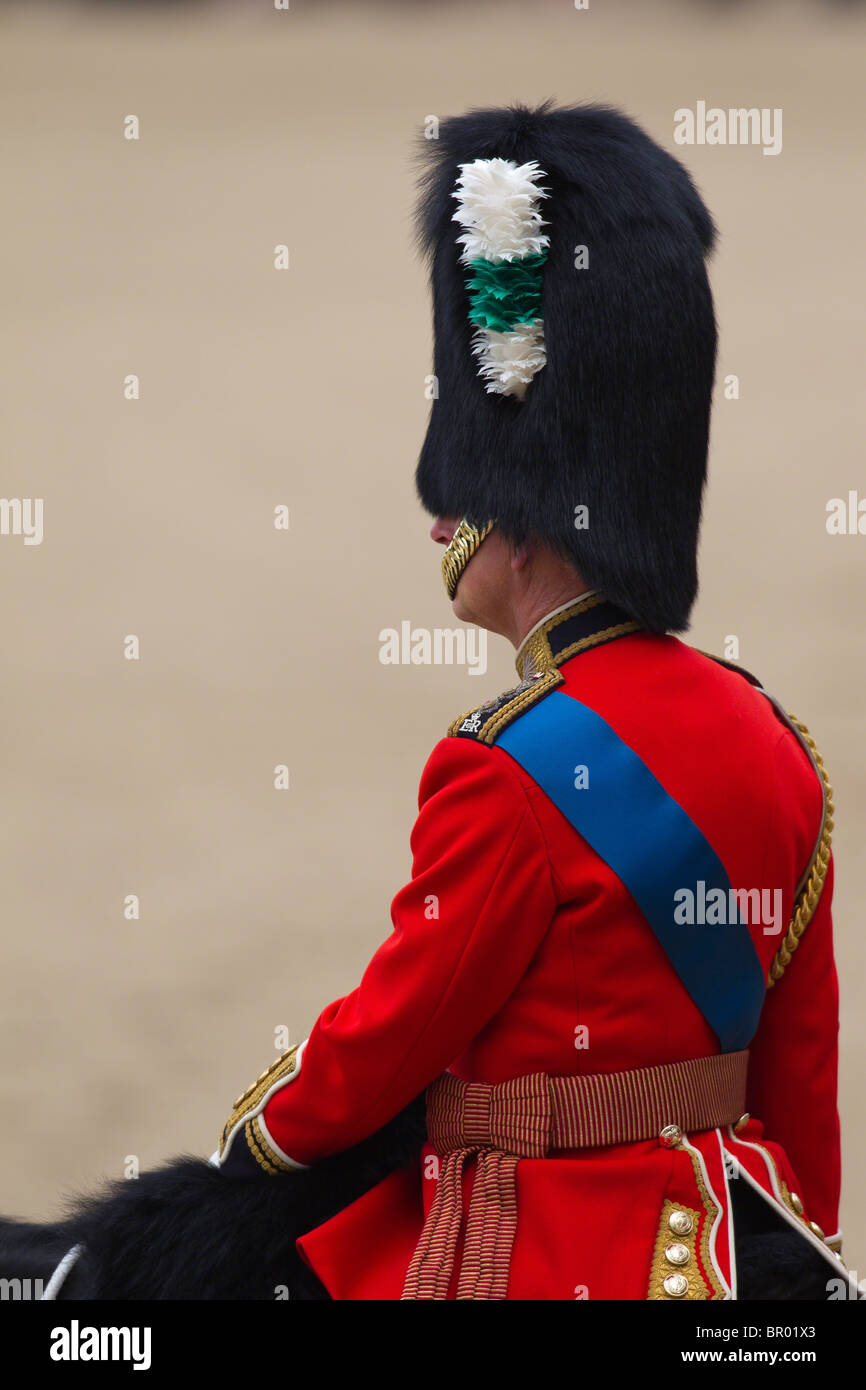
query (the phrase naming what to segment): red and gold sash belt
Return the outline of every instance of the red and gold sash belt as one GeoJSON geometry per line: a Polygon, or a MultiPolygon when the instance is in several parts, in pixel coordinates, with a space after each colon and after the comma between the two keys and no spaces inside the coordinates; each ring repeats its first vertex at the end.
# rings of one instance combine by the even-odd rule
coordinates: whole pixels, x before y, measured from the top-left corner
{"type": "Polygon", "coordinates": [[[511,1252],[517,1225],[517,1166],[522,1158],[544,1158],[552,1152],[654,1139],[666,1126],[676,1126],[686,1134],[734,1123],[744,1111],[748,1050],[615,1073],[552,1077],[539,1072],[492,1086],[466,1082],[447,1072],[427,1090],[427,1123],[429,1139],[442,1160],[435,1195],[407,1274],[402,1299],[447,1299],[463,1220],[462,1174],[471,1157],[477,1158],[456,1298],[474,1300],[506,1298],[511,1252]]]}

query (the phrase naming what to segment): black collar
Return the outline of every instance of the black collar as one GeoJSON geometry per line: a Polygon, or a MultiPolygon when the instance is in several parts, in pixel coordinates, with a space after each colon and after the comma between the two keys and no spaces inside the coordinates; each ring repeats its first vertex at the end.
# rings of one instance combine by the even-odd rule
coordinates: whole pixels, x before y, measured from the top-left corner
{"type": "Polygon", "coordinates": [[[600,593],[584,594],[553,613],[532,629],[518,650],[516,660],[518,676],[523,680],[562,664],[576,654],[641,629],[640,624],[600,593]]]}

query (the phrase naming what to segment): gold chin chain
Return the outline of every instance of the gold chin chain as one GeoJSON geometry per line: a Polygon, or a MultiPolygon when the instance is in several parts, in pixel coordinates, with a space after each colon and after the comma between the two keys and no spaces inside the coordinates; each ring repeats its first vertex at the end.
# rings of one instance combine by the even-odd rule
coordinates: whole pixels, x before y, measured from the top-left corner
{"type": "Polygon", "coordinates": [[[480,530],[464,517],[455,531],[451,541],[445,551],[442,562],[443,579],[449,599],[453,600],[456,592],[459,580],[470,559],[494,526],[494,521],[488,521],[480,530]]]}

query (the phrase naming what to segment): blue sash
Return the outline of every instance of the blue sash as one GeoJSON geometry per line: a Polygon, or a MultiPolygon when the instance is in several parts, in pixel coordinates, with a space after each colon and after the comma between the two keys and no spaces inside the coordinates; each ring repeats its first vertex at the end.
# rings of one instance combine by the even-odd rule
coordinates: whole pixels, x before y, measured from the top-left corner
{"type": "Polygon", "coordinates": [[[722,1053],[745,1049],[755,1033],[765,994],[764,974],[748,928],[736,907],[723,924],[679,924],[673,915],[685,889],[698,897],[722,888],[726,904],[732,904],[730,880],[717,854],[692,820],[637,755],[596,712],[569,696],[555,690],[517,719],[495,742],[521,765],[580,834],[621,880],[646,918],[686,990],[719,1039],[722,1053]],[[580,790],[575,786],[577,767],[588,768],[588,785],[580,790]]]}

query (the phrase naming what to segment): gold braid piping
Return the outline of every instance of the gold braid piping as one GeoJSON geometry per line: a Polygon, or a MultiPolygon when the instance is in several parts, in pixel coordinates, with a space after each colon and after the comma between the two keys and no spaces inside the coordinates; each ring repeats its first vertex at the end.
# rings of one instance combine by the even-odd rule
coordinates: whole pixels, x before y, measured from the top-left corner
{"type": "Polygon", "coordinates": [[[592,635],[573,642],[556,655],[557,664],[561,663],[578,653],[604,643],[617,637],[641,630],[640,626],[636,621],[629,621],[604,629],[592,635]]]}
{"type": "Polygon", "coordinates": [[[772,988],[785,972],[809,922],[816,911],[829,867],[832,832],[834,824],[834,807],[832,787],[821,756],[806,726],[790,713],[789,718],[799,731],[810,749],[823,782],[826,800],[822,832],[803,885],[799,891],[787,932],[771,964],[767,978],[767,989],[772,988]]]}
{"type": "Polygon", "coordinates": [[[257,1162],[269,1176],[281,1176],[281,1170],[271,1163],[258,1142],[260,1134],[254,1121],[248,1121],[244,1128],[244,1133],[247,1143],[250,1152],[257,1162]]]}
{"type": "Polygon", "coordinates": [[[222,1131],[220,1150],[221,1155],[229,1136],[242,1117],[254,1109],[262,1098],[277,1081],[294,1073],[297,1064],[296,1057],[299,1045],[295,1044],[277,1058],[236,1101],[231,1114],[222,1131]]]}
{"type": "MultiPolygon", "coordinates": [[[[711,1196],[704,1180],[697,1153],[689,1151],[695,1179],[705,1210],[704,1219],[701,1224],[699,1246],[700,1261],[703,1275],[717,1298],[723,1299],[725,1291],[713,1262],[710,1247],[710,1234],[718,1209],[718,1205],[711,1196]]],[[[730,1211],[727,1219],[731,1220],[730,1211]]]]}

